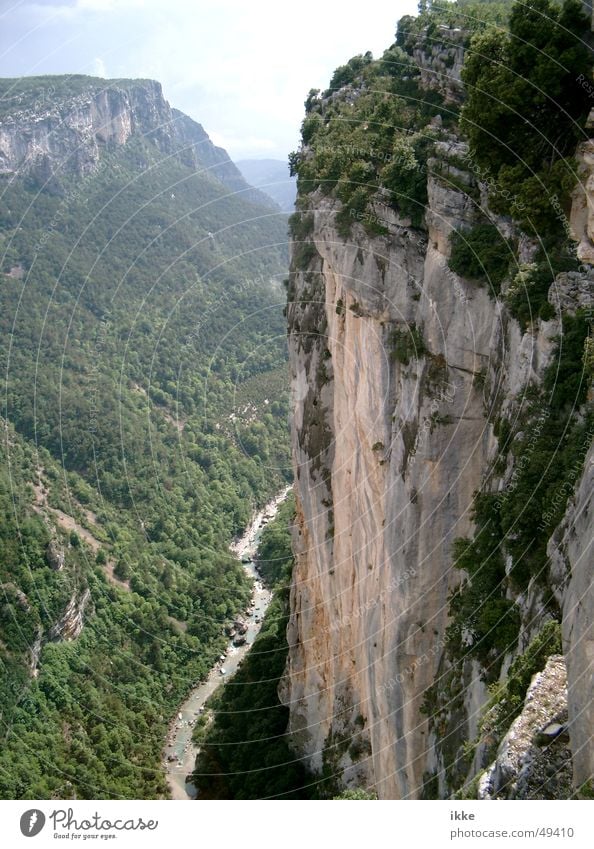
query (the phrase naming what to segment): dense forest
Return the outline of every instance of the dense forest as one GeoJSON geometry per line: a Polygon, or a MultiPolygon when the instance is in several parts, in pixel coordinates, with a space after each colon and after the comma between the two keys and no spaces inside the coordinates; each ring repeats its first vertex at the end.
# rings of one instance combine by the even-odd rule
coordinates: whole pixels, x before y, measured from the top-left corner
{"type": "MultiPolygon", "coordinates": [[[[3,437],[2,441],[0,597],[0,735],[0,796],[7,798],[153,798],[167,794],[159,757],[169,717],[192,683],[204,676],[223,645],[224,623],[246,604],[250,592],[241,568],[226,547],[260,505],[289,478],[282,278],[286,267],[286,216],[223,184],[206,168],[190,167],[183,155],[165,155],[151,137],[136,133],[122,145],[106,145],[97,166],[81,177],[67,157],[50,170],[7,173],[0,177],[0,299],[3,437]]],[[[88,78],[39,78],[2,82],[1,116],[33,109],[45,85],[68,111],[71,98],[91,96],[106,83],[88,78]]]]}

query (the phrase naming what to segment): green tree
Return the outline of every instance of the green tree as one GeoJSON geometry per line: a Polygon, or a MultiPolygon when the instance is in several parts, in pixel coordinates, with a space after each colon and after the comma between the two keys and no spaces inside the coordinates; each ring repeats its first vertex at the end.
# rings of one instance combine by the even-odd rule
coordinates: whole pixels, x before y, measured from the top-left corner
{"type": "Polygon", "coordinates": [[[462,75],[467,91],[467,98],[461,114],[461,128],[468,138],[474,160],[500,182],[505,191],[493,193],[493,209],[514,215],[523,227],[546,237],[559,230],[558,204],[563,205],[576,178],[570,158],[583,135],[583,127],[591,105],[587,91],[575,80],[591,78],[592,52],[586,41],[589,24],[578,0],[566,0],[561,7],[551,0],[530,0],[513,5],[508,32],[493,28],[475,35],[466,56],[462,75]]]}

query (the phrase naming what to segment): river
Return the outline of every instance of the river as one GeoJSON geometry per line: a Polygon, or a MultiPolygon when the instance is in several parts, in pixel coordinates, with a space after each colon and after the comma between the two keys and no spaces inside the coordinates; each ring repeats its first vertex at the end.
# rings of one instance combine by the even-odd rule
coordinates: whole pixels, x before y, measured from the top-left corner
{"type": "Polygon", "coordinates": [[[229,547],[235,557],[240,560],[248,576],[253,579],[252,599],[243,616],[247,629],[244,635],[246,640],[244,646],[234,646],[231,637],[222,658],[212,667],[207,678],[193,689],[177,710],[168,730],[166,746],[163,751],[163,758],[171,799],[184,800],[196,798],[196,788],[185,779],[194,768],[197,750],[192,741],[193,724],[204,708],[205,703],[218,687],[233,675],[249,650],[260,630],[262,621],[271,599],[271,593],[262,583],[255,568],[253,560],[257,550],[262,530],[275,515],[290,491],[288,486],[256,514],[240,539],[229,547]]]}

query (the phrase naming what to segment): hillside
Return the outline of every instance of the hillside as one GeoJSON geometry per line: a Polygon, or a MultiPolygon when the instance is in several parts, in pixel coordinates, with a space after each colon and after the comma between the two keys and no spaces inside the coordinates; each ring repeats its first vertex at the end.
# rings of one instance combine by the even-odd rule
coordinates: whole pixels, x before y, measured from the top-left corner
{"type": "Polygon", "coordinates": [[[179,700],[218,655],[225,624],[246,602],[249,593],[239,564],[226,552],[229,541],[247,522],[252,510],[289,478],[286,429],[285,358],[282,279],[286,268],[286,219],[245,182],[224,151],[213,146],[202,127],[168,106],[158,83],[142,80],[101,80],[85,77],[50,77],[0,81],[0,302],[4,416],[2,505],[3,552],[0,579],[4,591],[0,621],[1,704],[0,795],[4,798],[154,798],[166,793],[159,757],[166,726],[179,700]]]}

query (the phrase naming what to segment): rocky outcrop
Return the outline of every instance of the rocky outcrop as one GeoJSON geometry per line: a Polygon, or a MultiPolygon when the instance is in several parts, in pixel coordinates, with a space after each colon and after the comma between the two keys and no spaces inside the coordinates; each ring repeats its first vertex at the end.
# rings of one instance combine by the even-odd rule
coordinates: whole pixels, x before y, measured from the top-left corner
{"type": "Polygon", "coordinates": [[[13,599],[18,604],[19,608],[26,613],[30,612],[30,603],[25,593],[12,582],[8,582],[0,584],[0,590],[5,598],[13,599]]]}
{"type": "Polygon", "coordinates": [[[46,546],[45,558],[48,565],[53,571],[62,571],[65,564],[65,553],[63,548],[57,539],[51,539],[46,546]]]}
{"type": "Polygon", "coordinates": [[[569,798],[572,792],[572,762],[567,725],[567,680],[564,656],[551,656],[543,671],[535,675],[527,692],[522,712],[514,721],[498,748],[496,759],[480,778],[478,784],[478,799],[536,799],[569,798]]]}
{"type": "Polygon", "coordinates": [[[82,631],[84,623],[84,618],[86,609],[91,599],[90,591],[87,589],[73,592],[73,593],[60,618],[50,629],[48,633],[48,639],[51,641],[70,641],[77,638],[82,631]]]}
{"type": "Polygon", "coordinates": [[[29,651],[29,672],[33,677],[37,677],[38,673],[38,665],[43,643],[43,630],[41,626],[38,627],[35,639],[31,645],[29,651]]]}
{"type": "MultiPolygon", "coordinates": [[[[7,174],[20,173],[72,173],[79,176],[92,172],[98,165],[102,150],[125,144],[133,133],[150,134],[160,147],[167,148],[171,135],[166,131],[171,122],[170,109],[163,98],[160,84],[152,81],[131,81],[125,86],[88,78],[88,83],[77,96],[47,96],[41,109],[38,101],[21,107],[17,97],[13,108],[3,119],[0,125],[0,173],[7,174]]],[[[47,78],[48,90],[53,91],[52,78],[47,78]]]]}
{"type": "Polygon", "coordinates": [[[420,69],[420,76],[423,87],[428,90],[438,91],[444,98],[446,102],[460,103],[463,98],[463,86],[461,80],[461,74],[464,58],[464,49],[468,39],[468,33],[460,28],[452,28],[441,24],[430,38],[426,31],[420,33],[418,41],[412,51],[413,58],[420,69]]]}
{"type": "Polygon", "coordinates": [[[578,147],[577,156],[579,181],[573,193],[570,224],[574,237],[578,243],[577,252],[579,259],[583,262],[594,264],[594,139],[589,139],[578,147]]]}

